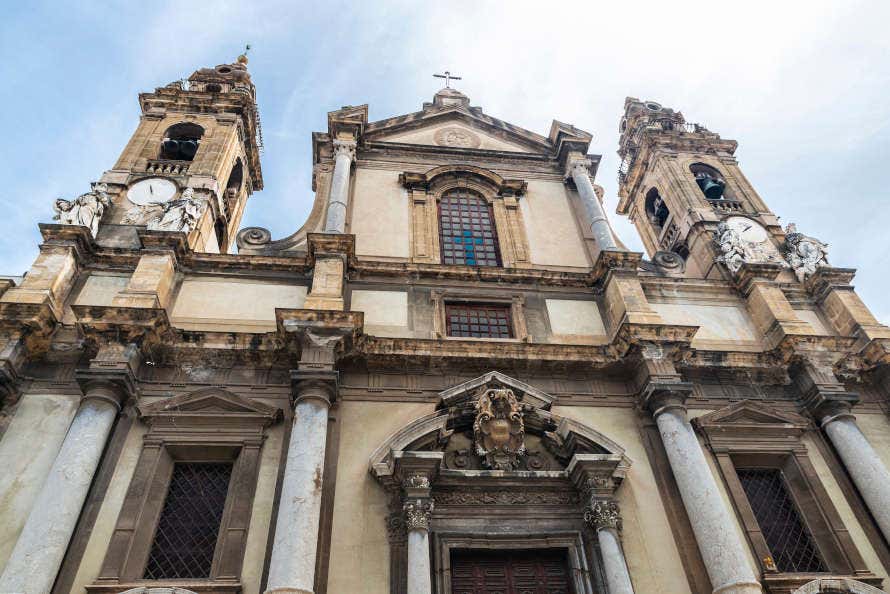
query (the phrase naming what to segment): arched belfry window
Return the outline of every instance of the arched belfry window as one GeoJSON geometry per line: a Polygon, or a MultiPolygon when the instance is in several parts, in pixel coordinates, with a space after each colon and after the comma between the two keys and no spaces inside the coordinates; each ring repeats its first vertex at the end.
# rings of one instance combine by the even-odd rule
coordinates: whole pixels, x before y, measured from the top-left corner
{"type": "Polygon", "coordinates": [[[200,126],[196,124],[187,122],[173,125],[166,131],[161,145],[161,149],[159,159],[174,160],[192,161],[196,154],[202,137],[204,133],[204,129],[200,126]]]}
{"type": "Polygon", "coordinates": [[[501,266],[501,261],[492,207],[479,193],[463,188],[457,188],[446,191],[441,197],[439,203],[439,223],[442,264],[476,266],[501,266]]]}
{"type": "Polygon", "coordinates": [[[660,231],[663,227],[670,214],[668,207],[656,188],[651,188],[646,196],[645,203],[646,214],[651,224],[660,231]]]}
{"type": "Polygon", "coordinates": [[[708,200],[734,199],[727,187],[726,181],[723,175],[716,169],[708,165],[697,163],[690,166],[690,170],[694,176],[697,184],[702,192],[708,200]]]}

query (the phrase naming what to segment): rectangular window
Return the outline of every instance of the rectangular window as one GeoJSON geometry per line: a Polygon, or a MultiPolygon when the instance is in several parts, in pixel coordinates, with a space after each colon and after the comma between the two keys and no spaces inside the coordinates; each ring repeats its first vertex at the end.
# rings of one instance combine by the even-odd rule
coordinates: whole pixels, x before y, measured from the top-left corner
{"type": "Polygon", "coordinates": [[[513,333],[509,305],[485,304],[451,304],[445,303],[445,310],[447,335],[454,337],[493,338],[513,338],[513,333]]]}
{"type": "Polygon", "coordinates": [[[777,568],[781,572],[824,572],[828,571],[810,533],[803,522],[801,516],[790,495],[780,470],[776,469],[736,469],[739,479],[777,568]]]}
{"type": "Polygon", "coordinates": [[[144,579],[161,579],[210,578],[218,535],[224,510],[233,467],[232,463],[178,463],[174,465],[166,498],[161,512],[144,575],[144,579]]]}
{"type": "Polygon", "coordinates": [[[480,196],[473,192],[462,189],[456,189],[445,193],[439,202],[440,234],[443,264],[475,266],[500,266],[500,256],[497,245],[497,237],[492,207],[480,196]]]}

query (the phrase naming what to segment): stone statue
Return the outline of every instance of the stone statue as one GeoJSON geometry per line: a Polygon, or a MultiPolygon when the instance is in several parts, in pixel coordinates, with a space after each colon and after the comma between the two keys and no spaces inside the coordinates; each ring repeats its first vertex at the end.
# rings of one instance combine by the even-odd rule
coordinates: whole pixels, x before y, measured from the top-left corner
{"type": "Polygon", "coordinates": [[[83,194],[71,201],[59,198],[54,202],[54,210],[56,214],[52,219],[66,225],[80,225],[89,228],[92,235],[96,236],[99,223],[105,211],[112,204],[107,192],[107,185],[103,183],[92,183],[90,192],[83,194]]]}
{"type": "Polygon", "coordinates": [[[150,230],[191,232],[197,225],[205,202],[194,197],[194,188],[186,188],[178,199],[173,200],[163,203],[153,203],[145,205],[136,205],[127,211],[122,220],[123,224],[145,225],[150,230]]]}
{"type": "Polygon", "coordinates": [[[748,253],[747,244],[740,236],[737,231],[728,225],[722,220],[718,225],[715,240],[720,249],[721,254],[716,260],[724,263],[731,272],[736,273],[746,261],[750,261],[750,254],[748,253]]]}
{"type": "Polygon", "coordinates": [[[827,255],[828,244],[798,232],[794,223],[790,223],[785,229],[786,237],[782,249],[784,257],[795,273],[799,281],[803,282],[820,267],[828,266],[827,255]]]}
{"type": "Polygon", "coordinates": [[[759,263],[778,264],[784,267],[788,266],[785,260],[772,243],[768,240],[760,242],[754,242],[746,240],[737,228],[725,221],[721,221],[718,225],[715,240],[721,253],[716,260],[725,264],[732,273],[737,273],[744,263],[759,263]]]}
{"type": "Polygon", "coordinates": [[[178,199],[169,201],[161,205],[162,209],[160,216],[149,221],[146,227],[150,230],[173,231],[189,232],[196,227],[202,210],[203,202],[194,198],[194,189],[186,188],[178,199]]]}

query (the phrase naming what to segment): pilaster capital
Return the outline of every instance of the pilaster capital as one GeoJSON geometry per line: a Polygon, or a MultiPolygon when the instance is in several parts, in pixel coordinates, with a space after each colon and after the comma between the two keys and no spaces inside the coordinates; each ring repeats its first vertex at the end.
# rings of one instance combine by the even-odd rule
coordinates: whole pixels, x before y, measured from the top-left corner
{"type": "Polygon", "coordinates": [[[686,408],[685,403],[693,390],[693,384],[689,382],[650,381],[644,388],[640,395],[640,405],[655,418],[665,412],[672,410],[679,410],[685,414],[686,408]]]}
{"type": "Polygon", "coordinates": [[[417,498],[415,499],[406,499],[403,505],[403,511],[405,527],[407,531],[417,530],[428,531],[431,517],[434,510],[434,503],[432,499],[428,498],[417,498]]]}
{"type": "Polygon", "coordinates": [[[612,500],[594,500],[584,509],[584,518],[586,523],[596,530],[609,529],[620,531],[622,527],[622,523],[618,503],[612,500]]]}
{"type": "Polygon", "coordinates": [[[339,138],[335,138],[332,142],[334,155],[335,159],[340,156],[344,155],[349,157],[350,161],[354,161],[356,153],[357,142],[353,139],[352,140],[339,138]]]}

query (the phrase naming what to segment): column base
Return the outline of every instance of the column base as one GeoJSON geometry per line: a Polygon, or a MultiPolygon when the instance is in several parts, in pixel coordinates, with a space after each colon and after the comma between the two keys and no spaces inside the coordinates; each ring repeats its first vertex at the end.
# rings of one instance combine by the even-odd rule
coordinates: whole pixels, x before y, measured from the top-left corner
{"type": "Polygon", "coordinates": [[[296,588],[275,588],[277,589],[266,590],[263,594],[314,594],[313,590],[308,590],[296,588]]]}
{"type": "Polygon", "coordinates": [[[737,583],[728,584],[714,590],[712,594],[763,594],[764,591],[761,585],[757,582],[735,582],[737,583]]]}

